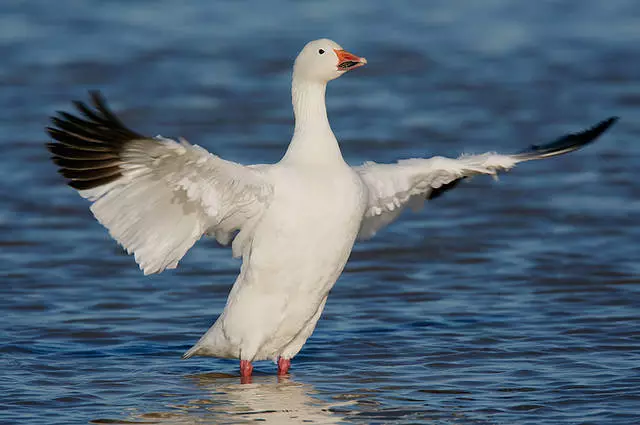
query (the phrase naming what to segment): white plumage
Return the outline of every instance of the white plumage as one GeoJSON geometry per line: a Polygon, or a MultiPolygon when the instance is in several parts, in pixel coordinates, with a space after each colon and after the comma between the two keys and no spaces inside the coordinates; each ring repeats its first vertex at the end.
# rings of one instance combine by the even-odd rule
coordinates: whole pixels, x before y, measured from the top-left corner
{"type": "Polygon", "coordinates": [[[225,160],[183,140],[144,137],[123,126],[97,93],[93,95],[95,110],[76,102],[82,118],[65,113],[53,119],[54,127],[48,131],[57,142],[48,145],[69,184],[92,202],[92,213],[134,258],[146,275],[175,267],[191,246],[206,233],[225,245],[232,241],[233,254],[244,260],[222,315],[184,357],[199,355],[238,358],[246,362],[263,359],[290,359],[297,354],[314,329],[324,307],[329,292],[342,271],[357,237],[366,239],[397,218],[406,207],[420,208],[424,200],[434,198],[467,177],[509,170],[519,162],[551,156],[574,150],[594,140],[616,120],[610,119],[582,133],[568,135],[548,145],[533,147],[516,155],[482,154],[451,158],[407,159],[394,164],[366,163],[359,167],[351,167],[344,161],[326,115],[325,92],[327,82],[367,61],[348,53],[332,41],[324,39],[308,43],[296,59],[293,72],[292,95],[296,124],[293,138],[283,159],[276,164],[245,166],[225,160]]]}
{"type": "MultiPolygon", "coordinates": [[[[169,139],[157,137],[153,139],[134,140],[125,146],[120,155],[121,177],[111,183],[78,192],[84,197],[94,202],[91,209],[95,216],[109,231],[111,235],[130,253],[134,253],[136,261],[145,274],[159,273],[165,269],[177,267],[178,262],[204,233],[212,234],[221,244],[228,244],[237,229],[248,227],[257,220],[272,196],[273,188],[263,177],[259,167],[245,167],[210,154],[205,149],[182,140],[181,144],[169,139]]],[[[235,240],[233,248],[234,255],[241,257],[245,235],[240,233],[235,240]]]]}

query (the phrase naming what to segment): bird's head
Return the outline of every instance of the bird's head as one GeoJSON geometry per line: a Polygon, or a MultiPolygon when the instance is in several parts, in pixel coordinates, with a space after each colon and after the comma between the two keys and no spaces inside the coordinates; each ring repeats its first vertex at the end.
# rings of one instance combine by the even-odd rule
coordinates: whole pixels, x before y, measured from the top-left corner
{"type": "Polygon", "coordinates": [[[364,65],[367,63],[366,59],[352,54],[344,50],[340,45],[329,39],[320,39],[307,43],[297,57],[294,64],[294,78],[302,79],[309,81],[325,83],[339,77],[348,71],[364,65]]]}

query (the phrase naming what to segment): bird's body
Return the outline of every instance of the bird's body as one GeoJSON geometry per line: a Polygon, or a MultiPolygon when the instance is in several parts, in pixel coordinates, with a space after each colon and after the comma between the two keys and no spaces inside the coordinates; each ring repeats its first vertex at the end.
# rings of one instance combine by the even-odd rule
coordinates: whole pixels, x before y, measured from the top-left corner
{"type": "Polygon", "coordinates": [[[438,157],[402,160],[395,164],[368,163],[354,168],[345,163],[327,116],[324,98],[327,82],[366,63],[366,59],[352,55],[328,39],[309,42],[295,60],[292,85],[292,97],[295,120],[294,135],[282,160],[275,164],[245,166],[225,160],[183,140],[145,137],[129,129],[111,112],[97,92],[93,94],[94,109],[76,101],[79,117],[61,111],[48,132],[58,142],[47,145],[60,171],[81,195],[93,202],[91,210],[110,233],[134,257],[146,275],[175,267],[190,247],[203,235],[213,236],[222,244],[232,243],[233,254],[244,261],[223,311],[214,324],[183,357],[200,355],[240,359],[242,377],[250,376],[253,360],[278,359],[278,373],[287,373],[291,358],[297,354],[315,328],[330,291],[342,271],[357,238],[365,240],[396,219],[406,207],[416,207],[450,189],[467,177],[509,170],[519,162],[550,157],[577,149],[598,138],[616,119],[611,118],[586,131],[568,135],[544,146],[533,146],[524,152],[508,155],[493,154],[463,155],[455,159],[438,157]]]}
{"type": "Polygon", "coordinates": [[[355,172],[345,162],[333,164],[332,168],[303,166],[285,162],[269,167],[264,176],[274,188],[274,196],[254,230],[250,249],[244,254],[242,269],[231,291],[225,308],[214,325],[186,355],[206,355],[253,360],[274,359],[281,357],[289,359],[295,356],[314,329],[322,311],[328,294],[342,271],[356,239],[365,207],[365,188],[355,172]]]}
{"type": "Polygon", "coordinates": [[[353,169],[344,161],[336,138],[328,122],[325,104],[326,82],[308,81],[294,71],[292,86],[292,100],[296,122],[294,134],[288,150],[280,162],[263,168],[263,178],[273,189],[273,196],[254,229],[250,248],[243,256],[242,269],[230,293],[225,309],[211,328],[185,356],[202,355],[237,358],[248,361],[279,358],[290,359],[297,354],[313,331],[324,307],[329,292],[342,272],[353,246],[366,208],[366,187],[353,169]]]}

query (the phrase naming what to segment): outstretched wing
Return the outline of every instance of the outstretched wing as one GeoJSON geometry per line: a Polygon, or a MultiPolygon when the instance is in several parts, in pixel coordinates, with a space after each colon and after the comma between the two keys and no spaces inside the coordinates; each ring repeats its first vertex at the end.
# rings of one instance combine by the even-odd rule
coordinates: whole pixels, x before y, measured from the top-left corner
{"type": "Polygon", "coordinates": [[[465,178],[480,174],[496,175],[500,171],[507,171],[520,162],[546,158],[574,151],[592,142],[616,122],[617,117],[612,117],[585,131],[566,135],[548,144],[539,146],[535,145],[517,154],[505,155],[490,153],[478,155],[464,155],[456,159],[437,157],[426,159],[412,159],[402,160],[395,164],[385,164],[367,163],[355,169],[368,188],[369,196],[368,205],[359,235],[360,240],[370,238],[380,229],[395,220],[406,207],[420,208],[425,199],[430,200],[455,187],[465,178]]]}
{"type": "Polygon", "coordinates": [[[52,118],[53,126],[46,129],[55,142],[47,144],[53,160],[70,186],[78,190],[81,196],[92,201],[91,211],[98,220],[129,253],[134,253],[136,261],[145,274],[157,273],[167,268],[175,268],[187,251],[205,233],[215,236],[223,245],[230,242],[236,231],[240,230],[233,243],[234,256],[242,255],[243,247],[255,223],[267,206],[272,194],[272,188],[263,178],[260,166],[245,166],[222,159],[184,140],[176,141],[160,137],[152,138],[141,135],[127,128],[109,108],[99,92],[91,92],[94,109],[81,102],[74,102],[78,116],[63,112],[52,118]]]}

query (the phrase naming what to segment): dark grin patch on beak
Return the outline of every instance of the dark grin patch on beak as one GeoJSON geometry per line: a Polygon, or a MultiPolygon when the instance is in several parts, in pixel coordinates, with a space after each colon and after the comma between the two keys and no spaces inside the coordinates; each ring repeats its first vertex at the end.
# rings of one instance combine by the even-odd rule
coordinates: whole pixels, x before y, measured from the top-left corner
{"type": "Polygon", "coordinates": [[[362,63],[361,62],[351,61],[344,61],[346,62],[341,62],[338,66],[338,68],[346,70],[358,65],[362,63]]]}

